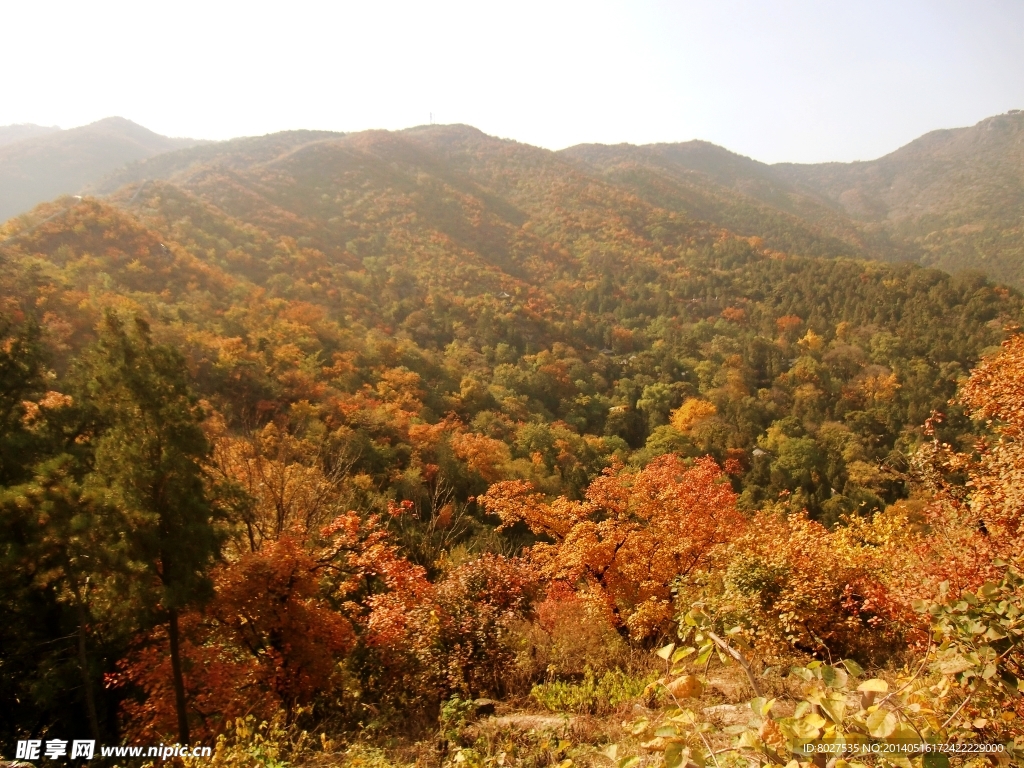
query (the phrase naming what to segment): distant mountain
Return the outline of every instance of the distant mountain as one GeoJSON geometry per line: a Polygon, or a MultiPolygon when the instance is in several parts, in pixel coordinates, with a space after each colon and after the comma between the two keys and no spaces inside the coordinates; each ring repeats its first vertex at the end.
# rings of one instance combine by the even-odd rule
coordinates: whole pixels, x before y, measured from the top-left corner
{"type": "MultiPolygon", "coordinates": [[[[758,237],[766,248],[795,255],[869,258],[884,261],[912,261],[950,271],[979,270],[994,278],[1024,288],[1024,113],[1010,112],[969,128],[935,131],[882,158],[868,162],[768,165],[703,141],[650,145],[582,145],[553,153],[513,142],[498,142],[467,126],[450,126],[439,132],[423,127],[390,134],[371,132],[350,135],[320,131],[295,131],[215,143],[168,139],[117,117],[71,131],[58,131],[0,146],[0,220],[58,194],[83,190],[104,194],[145,181],[168,180],[230,211],[244,204],[243,219],[263,207],[260,217],[279,216],[284,230],[317,230],[320,246],[331,250],[335,226],[317,220],[323,211],[306,196],[342,183],[329,174],[372,173],[374,184],[426,173],[474,194],[490,183],[479,176],[492,162],[452,148],[470,145],[501,162],[503,176],[492,181],[504,185],[509,178],[526,179],[541,169],[559,169],[529,182],[561,186],[570,173],[582,185],[599,183],[619,196],[634,196],[651,206],[747,237],[758,237]],[[294,174],[286,188],[277,183],[294,174]]],[[[483,199],[497,201],[504,192],[492,191],[483,199]]]]}
{"type": "Polygon", "coordinates": [[[83,127],[65,130],[19,125],[0,128],[0,221],[28,210],[39,203],[61,195],[79,192],[126,163],[195,144],[195,140],[164,137],[123,118],[111,117],[83,127]]]}
{"type": "Polygon", "coordinates": [[[59,127],[53,126],[49,127],[25,123],[27,124],[15,124],[4,126],[0,126],[0,146],[27,139],[45,135],[61,131],[59,127]]]}
{"type": "Polygon", "coordinates": [[[743,234],[761,236],[770,246],[795,253],[822,253],[822,249],[891,261],[910,260],[952,271],[975,269],[1022,287],[1024,280],[1024,112],[1014,111],[985,120],[972,127],[932,132],[875,161],[848,163],[766,165],[705,142],[635,146],[582,145],[562,151],[564,156],[600,172],[604,178],[626,186],[649,202],[703,218],[743,234]]]}
{"type": "Polygon", "coordinates": [[[980,269],[996,278],[1024,286],[1024,113],[1016,111],[984,120],[973,127],[931,132],[890,154],[871,162],[809,165],[784,164],[772,167],[779,178],[835,204],[868,235],[881,235],[894,251],[945,270],[980,269]]]}
{"type": "Polygon", "coordinates": [[[149,180],[166,180],[191,169],[222,167],[237,171],[278,160],[292,151],[314,142],[342,138],[346,134],[326,131],[294,130],[257,137],[243,137],[221,142],[194,142],[189,146],[131,162],[109,174],[95,183],[90,191],[100,194],[109,194],[126,185],[149,180]]]}
{"type": "MultiPolygon", "coordinates": [[[[175,208],[166,206],[167,187],[152,182],[166,181],[235,221],[257,225],[275,238],[285,236],[346,262],[355,263],[418,240],[424,230],[440,233],[463,251],[468,262],[531,282],[563,267],[564,251],[580,231],[593,229],[612,241],[612,231],[633,245],[618,247],[619,258],[641,258],[648,230],[695,233],[721,232],[698,219],[682,217],[638,200],[630,190],[596,177],[593,172],[549,150],[491,137],[467,125],[417,127],[398,132],[370,131],[360,133],[292,132],[229,141],[160,155],[130,165],[111,176],[96,190],[125,205],[134,199],[136,208],[158,205],[161,217],[171,222],[175,208]],[[149,183],[140,195],[138,182],[149,183]],[[398,235],[410,229],[417,234],[398,235]]],[[[454,265],[446,264],[437,279],[455,277],[454,265]]],[[[592,232],[595,250],[608,251],[609,245],[600,245],[592,232]]],[[[494,282],[494,291],[504,290],[500,281],[494,282]]]]}
{"type": "Polygon", "coordinates": [[[578,145],[558,153],[583,167],[599,171],[604,180],[627,187],[649,203],[724,227],[741,235],[762,237],[769,247],[796,254],[829,256],[844,255],[867,256],[858,231],[836,205],[777,177],[772,167],[704,141],[693,142],[639,146],[629,145],[578,145]]]}

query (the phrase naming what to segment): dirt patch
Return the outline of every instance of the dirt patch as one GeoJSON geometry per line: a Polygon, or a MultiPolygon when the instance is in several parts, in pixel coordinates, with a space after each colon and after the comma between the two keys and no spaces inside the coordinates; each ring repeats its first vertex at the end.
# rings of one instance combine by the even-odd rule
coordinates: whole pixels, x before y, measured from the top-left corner
{"type": "Polygon", "coordinates": [[[702,710],[712,723],[720,726],[743,725],[752,725],[758,720],[749,706],[745,705],[722,704],[705,708],[702,710]]]}
{"type": "Polygon", "coordinates": [[[533,730],[538,731],[568,731],[577,719],[571,715],[549,715],[520,713],[497,716],[488,718],[479,722],[481,728],[505,729],[525,731],[533,730]]]}

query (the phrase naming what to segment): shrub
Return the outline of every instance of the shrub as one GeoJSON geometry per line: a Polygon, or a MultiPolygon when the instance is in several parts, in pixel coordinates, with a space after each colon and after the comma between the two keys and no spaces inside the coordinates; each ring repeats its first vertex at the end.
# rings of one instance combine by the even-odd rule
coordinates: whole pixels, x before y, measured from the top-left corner
{"type": "Polygon", "coordinates": [[[537,570],[523,559],[487,554],[448,571],[422,595],[407,599],[396,593],[381,595],[389,601],[375,603],[371,616],[371,623],[378,611],[380,618],[362,666],[373,675],[373,687],[381,698],[412,708],[433,708],[452,693],[468,696],[504,691],[508,671],[515,661],[508,637],[510,626],[530,611],[539,582],[537,570]]]}
{"type": "Polygon", "coordinates": [[[268,721],[259,721],[251,715],[227,722],[224,731],[217,737],[212,757],[181,757],[184,768],[250,768],[287,768],[290,758],[300,756],[309,751],[314,744],[308,734],[293,725],[286,725],[283,713],[278,713],[268,721]]]}
{"type": "Polygon", "coordinates": [[[716,548],[707,562],[716,564],[714,568],[699,568],[677,582],[677,604],[682,615],[694,609],[706,615],[720,628],[738,626],[770,663],[777,663],[796,652],[826,658],[884,659],[906,647],[907,636],[918,623],[909,606],[894,600],[884,581],[884,573],[891,569],[888,550],[864,539],[869,535],[863,528],[828,530],[804,514],[786,515],[775,510],[756,513],[748,526],[733,540],[716,548]]]}
{"type": "Polygon", "coordinates": [[[614,710],[624,703],[642,696],[648,685],[654,678],[655,674],[632,675],[622,670],[611,670],[598,677],[588,668],[580,682],[558,680],[535,685],[531,691],[531,697],[544,707],[554,712],[568,712],[580,714],[603,714],[614,710]]]}
{"type": "Polygon", "coordinates": [[[509,645],[515,656],[513,679],[520,690],[528,690],[534,682],[561,678],[580,679],[588,669],[600,674],[617,667],[630,665],[631,649],[614,628],[606,607],[585,591],[579,595],[562,586],[550,589],[547,596],[535,607],[535,616],[517,622],[510,626],[509,645]]]}
{"type": "Polygon", "coordinates": [[[499,694],[505,692],[508,669],[515,662],[507,638],[510,624],[530,612],[540,586],[539,573],[530,563],[522,559],[486,554],[448,572],[437,586],[437,603],[441,613],[436,659],[444,667],[445,689],[466,694],[499,694]]]}

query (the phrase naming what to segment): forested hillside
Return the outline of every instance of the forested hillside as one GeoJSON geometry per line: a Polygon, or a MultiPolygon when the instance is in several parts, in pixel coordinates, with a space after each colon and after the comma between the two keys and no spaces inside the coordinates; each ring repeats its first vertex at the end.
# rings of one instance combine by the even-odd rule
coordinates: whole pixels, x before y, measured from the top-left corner
{"type": "Polygon", "coordinates": [[[870,257],[856,224],[848,219],[839,206],[780,177],[774,167],[739,155],[705,141],[692,141],[687,143],[638,146],[626,145],[580,145],[563,150],[559,154],[601,174],[603,178],[631,190],[651,204],[724,227],[737,234],[761,237],[770,247],[801,255],[870,257]]]}
{"type": "Polygon", "coordinates": [[[739,233],[762,236],[773,246],[804,254],[846,254],[890,261],[912,261],[954,272],[971,269],[1019,286],[1024,280],[1020,268],[1024,236],[1019,226],[1024,210],[1024,113],[1016,111],[986,119],[973,127],[934,131],[879,159],[855,163],[790,164],[767,165],[704,142],[642,146],[579,145],[560,153],[633,190],[649,202],[717,223],[739,233]]]}
{"type": "Polygon", "coordinates": [[[774,167],[779,176],[834,201],[869,234],[888,239],[891,258],[914,254],[918,262],[950,271],[974,269],[1016,285],[1024,283],[1021,265],[1024,254],[1024,230],[1020,227],[1024,212],[1024,112],[1017,111],[987,119],[972,127],[931,132],[881,159],[863,163],[802,166],[785,164],[774,167]]]}
{"type": "MultiPolygon", "coordinates": [[[[1024,284],[1020,270],[1022,239],[1020,221],[1024,213],[1024,112],[1014,111],[985,120],[972,127],[934,131],[879,159],[853,163],[765,164],[703,141],[639,146],[578,145],[557,153],[584,175],[595,176],[655,206],[721,227],[739,235],[761,237],[770,247],[798,255],[859,257],[894,262],[911,261],[953,272],[975,270],[1018,287],[1024,284]]],[[[133,181],[162,180],[209,165],[242,169],[279,157],[287,146],[296,148],[317,140],[334,140],[342,135],[326,132],[300,131],[212,144],[160,136],[118,117],[67,131],[31,126],[0,127],[0,220],[57,195],[87,191],[108,194],[133,181]]]]}
{"type": "MultiPolygon", "coordinates": [[[[549,152],[486,137],[470,129],[436,129],[327,139],[289,136],[254,142],[183,173],[178,186],[155,183],[121,192],[134,216],[87,204],[9,246],[25,253],[69,253],[59,267],[93,281],[98,271],[112,279],[111,294],[129,296],[150,317],[163,319],[180,345],[234,387],[222,406],[235,419],[255,419],[260,401],[286,407],[321,387],[325,370],[348,358],[357,378],[343,390],[375,389],[389,368],[406,368],[422,380],[432,420],[454,413],[489,436],[506,438],[520,459],[531,458],[530,439],[553,450],[559,428],[601,441],[567,453],[560,468],[551,452],[543,466],[550,489],[576,493],[610,455],[666,451],[746,456],[740,486],[753,506],[786,490],[823,515],[896,498],[898,481],[863,469],[911,446],[932,409],[943,409],[959,378],[1020,314],[1019,298],[975,278],[952,278],[920,268],[792,257],[644,203],[579,173],[549,152]],[[164,244],[146,255],[82,269],[77,260],[97,257],[62,233],[82,215],[89,231],[110,215],[131,231],[150,226],[164,244]],[[298,336],[266,339],[278,360],[234,370],[237,355],[267,357],[258,340],[283,303],[307,307],[298,336]],[[669,425],[669,414],[690,399],[711,402],[716,415],[680,431],[669,425]],[[792,461],[777,454],[788,439],[814,447],[784,476],[770,465],[792,461]],[[378,361],[365,345],[379,335],[406,352],[378,361]],[[519,424],[555,424],[532,438],[512,438],[519,424]],[[300,386],[281,384],[289,366],[312,378],[300,386]],[[194,286],[202,286],[204,306],[188,308],[194,286]],[[180,274],[179,251],[199,275],[180,274]],[[230,340],[232,365],[223,370],[223,345],[230,340]],[[220,317],[246,313],[228,328],[220,317]],[[291,361],[280,359],[280,347],[293,349],[291,361]]],[[[30,298],[38,289],[20,285],[12,294],[30,298]]],[[[216,399],[219,380],[202,392],[216,399]]]]}
{"type": "MultiPolygon", "coordinates": [[[[929,517],[928,505],[979,465],[953,459],[988,431],[976,395],[952,401],[971,370],[1017,330],[1023,308],[1020,293],[975,276],[856,259],[827,228],[751,203],[742,235],[684,211],[688,187],[644,171],[635,190],[568,157],[460,127],[431,126],[395,133],[289,133],[187,149],[142,161],[111,180],[109,198],[60,199],[0,227],[2,438],[0,442],[0,604],[9,619],[0,630],[0,707],[17,714],[4,722],[3,743],[32,734],[94,733],[99,739],[212,739],[244,715],[323,733],[322,746],[391,732],[401,722],[426,734],[441,713],[446,745],[435,760],[477,759],[459,748],[474,696],[524,697],[557,710],[589,685],[605,685],[582,709],[603,712],[617,702],[661,702],[637,653],[697,626],[745,640],[763,662],[827,660],[895,670],[925,637],[911,601],[936,598],[954,535],[973,543],[979,525],[929,517]],[[704,605],[707,617],[678,623],[704,605]]],[[[995,570],[971,560],[954,590],[977,590],[995,570]]],[[[702,196],[692,210],[725,210],[702,196]]]]}

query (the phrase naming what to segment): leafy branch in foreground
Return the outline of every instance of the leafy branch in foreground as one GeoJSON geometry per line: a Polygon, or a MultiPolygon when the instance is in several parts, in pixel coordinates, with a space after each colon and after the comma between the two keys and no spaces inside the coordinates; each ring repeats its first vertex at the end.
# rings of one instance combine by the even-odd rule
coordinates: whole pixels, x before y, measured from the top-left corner
{"type": "MultiPolygon", "coordinates": [[[[770,765],[809,766],[947,766],[951,763],[943,745],[962,744],[971,754],[1005,766],[1024,755],[1024,739],[1019,731],[1021,650],[1024,643],[1022,578],[1009,569],[1000,584],[988,583],[955,599],[920,605],[918,609],[932,617],[932,642],[916,664],[889,680],[867,676],[859,663],[848,659],[833,665],[817,661],[790,669],[788,677],[800,690],[796,697],[767,698],[761,695],[749,661],[733,644],[741,640],[737,628],[723,638],[714,633],[706,616],[697,610],[687,615],[681,635],[695,644],[677,649],[673,643],[657,652],[669,665],[668,674],[659,681],[669,704],[656,718],[634,722],[633,735],[643,736],[642,750],[661,754],[667,768],[682,766],[770,765]],[[755,691],[747,722],[717,730],[704,711],[687,701],[700,695],[704,681],[690,670],[707,666],[715,653],[723,663],[739,663],[755,691]]],[[[638,756],[621,761],[622,768],[638,764],[638,756]]]]}

